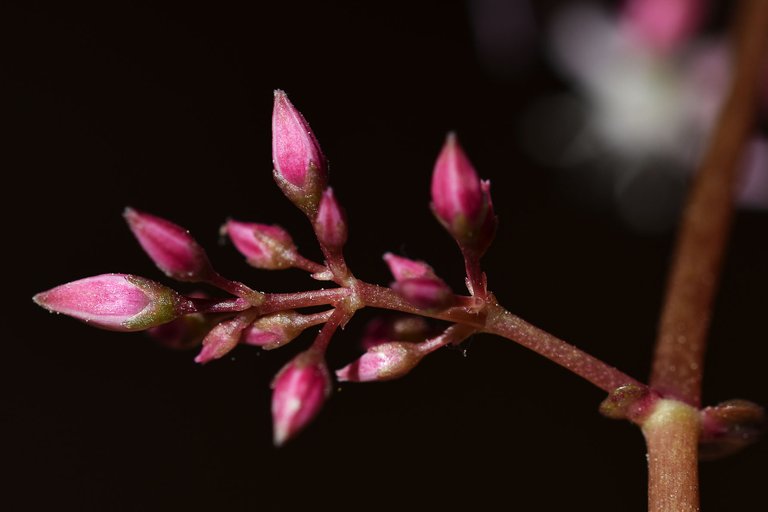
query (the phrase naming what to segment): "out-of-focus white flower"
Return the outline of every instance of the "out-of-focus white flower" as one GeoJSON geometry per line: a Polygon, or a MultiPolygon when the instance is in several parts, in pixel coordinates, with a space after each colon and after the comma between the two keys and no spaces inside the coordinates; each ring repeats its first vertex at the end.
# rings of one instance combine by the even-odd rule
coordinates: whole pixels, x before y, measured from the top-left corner
{"type": "Polygon", "coordinates": [[[659,53],[644,45],[606,12],[590,5],[576,5],[561,13],[555,20],[551,31],[553,56],[560,70],[575,82],[590,110],[586,127],[601,143],[604,149],[630,159],[642,158],[650,154],[667,156],[687,164],[693,156],[692,148],[698,147],[709,132],[727,88],[730,69],[728,54],[722,42],[716,40],[691,42],[674,53],[659,53]]]}
{"type": "MultiPolygon", "coordinates": [[[[667,45],[662,51],[632,30],[625,18],[614,16],[596,6],[576,3],[554,18],[550,33],[553,60],[560,71],[572,81],[578,92],[574,97],[545,100],[533,109],[526,126],[528,144],[535,154],[559,165],[584,164],[579,167],[599,171],[590,174],[589,179],[611,180],[612,195],[622,217],[635,227],[645,231],[656,231],[669,227],[677,216],[682,185],[699,160],[729,86],[731,67],[730,57],[725,41],[717,39],[680,39],[674,47],[667,45]]],[[[765,183],[768,166],[751,161],[759,156],[748,156],[746,166],[754,168],[755,182],[765,183]]],[[[752,199],[742,203],[751,207],[768,207],[768,201],[752,199]]],[[[759,184],[748,186],[750,197],[760,196],[759,184]]]]}

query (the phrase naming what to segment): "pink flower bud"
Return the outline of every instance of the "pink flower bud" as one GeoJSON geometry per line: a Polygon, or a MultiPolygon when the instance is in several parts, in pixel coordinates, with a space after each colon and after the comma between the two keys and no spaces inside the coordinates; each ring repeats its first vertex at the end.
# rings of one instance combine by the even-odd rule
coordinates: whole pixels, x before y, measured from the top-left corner
{"type": "Polygon", "coordinates": [[[200,345],[207,332],[211,329],[212,325],[204,314],[194,313],[183,316],[165,324],[151,328],[147,332],[153,339],[166,348],[174,350],[186,350],[200,345]]]}
{"type": "Polygon", "coordinates": [[[65,314],[99,328],[117,331],[139,331],[174,320],[192,307],[173,290],[153,281],[137,276],[122,274],[104,274],[68,283],[38,294],[33,299],[36,303],[52,312],[65,314]]]}
{"type": "Polygon", "coordinates": [[[229,220],[222,228],[222,233],[226,233],[230,238],[239,252],[245,256],[249,264],[256,268],[272,270],[282,269],[291,267],[296,254],[296,248],[291,237],[285,230],[278,226],[229,220]]]}
{"type": "Polygon", "coordinates": [[[126,208],[124,216],[130,228],[144,250],[161,270],[171,278],[181,281],[205,281],[213,272],[205,252],[191,236],[187,230],[165,219],[130,208],[126,208]]]}
{"type": "Polygon", "coordinates": [[[371,348],[357,360],[336,372],[337,377],[341,381],[361,382],[390,380],[402,377],[413,369],[420,361],[424,355],[417,344],[406,342],[395,341],[377,345],[371,348]]]}
{"type": "Polygon", "coordinates": [[[253,320],[256,314],[253,310],[248,310],[228,320],[223,321],[218,324],[207,334],[203,340],[203,347],[201,351],[195,359],[195,362],[204,364],[216,359],[219,359],[228,353],[237,346],[241,339],[244,330],[253,320]]]}
{"type": "Polygon", "coordinates": [[[768,138],[760,137],[754,137],[745,148],[741,173],[742,180],[738,197],[738,204],[743,207],[758,209],[768,209],[768,138]]]}
{"type": "Polygon", "coordinates": [[[495,218],[490,202],[489,185],[483,185],[469,160],[460,146],[455,135],[450,133],[435,165],[431,188],[433,213],[460,245],[468,247],[482,246],[485,251],[495,228],[495,218]]]}
{"type": "Polygon", "coordinates": [[[274,96],[274,104],[272,122],[272,148],[275,180],[287,197],[310,217],[314,217],[321,192],[325,188],[327,180],[327,165],[314,134],[303,116],[292,104],[282,90],[276,90],[274,96]]]}
{"type": "MultiPolygon", "coordinates": [[[[186,350],[200,345],[203,339],[213,326],[214,322],[210,316],[199,312],[187,314],[167,323],[148,329],[147,334],[161,345],[172,350],[186,350]]],[[[208,299],[206,293],[196,291],[185,295],[189,299],[208,299]]],[[[200,305],[205,306],[200,301],[190,300],[195,310],[200,311],[200,305]]]]}
{"type": "Polygon", "coordinates": [[[628,30],[646,46],[656,51],[667,52],[674,49],[689,38],[696,30],[703,16],[705,8],[705,0],[628,0],[625,6],[623,16],[628,30]]]}
{"type": "Polygon", "coordinates": [[[481,219],[483,200],[479,178],[474,168],[459,144],[455,133],[450,133],[448,136],[434,167],[431,192],[435,212],[441,220],[447,224],[453,224],[457,217],[462,216],[469,222],[478,223],[481,219]]]}
{"type": "Polygon", "coordinates": [[[612,419],[628,419],[633,422],[640,423],[645,420],[658,403],[660,396],[657,392],[650,390],[647,386],[635,384],[626,384],[619,387],[610,392],[607,398],[600,404],[599,411],[602,415],[612,419]]]}
{"type": "Polygon", "coordinates": [[[754,403],[744,400],[737,399],[727,401],[711,407],[707,407],[700,411],[701,423],[701,432],[699,442],[699,448],[702,459],[714,459],[735,453],[758,440],[768,424],[765,409],[754,403]]]}
{"type": "Polygon", "coordinates": [[[423,262],[397,256],[387,252],[384,257],[396,281],[390,286],[400,295],[413,305],[424,309],[439,309],[450,305],[453,299],[453,295],[450,289],[444,281],[435,275],[431,267],[423,262]]]}
{"type": "Polygon", "coordinates": [[[390,322],[386,319],[381,317],[376,317],[367,324],[363,335],[360,342],[362,347],[366,350],[378,345],[389,342],[393,339],[390,326],[390,322]]]}
{"type": "Polygon", "coordinates": [[[481,180],[481,189],[483,193],[487,211],[482,223],[476,231],[476,235],[472,243],[467,246],[479,255],[484,254],[495,238],[496,230],[498,222],[493,206],[490,190],[491,185],[489,180],[481,180]]]}
{"type": "Polygon", "coordinates": [[[412,305],[424,309],[442,309],[449,306],[452,303],[454,296],[447,284],[437,277],[432,276],[430,277],[425,277],[406,279],[394,282],[391,288],[412,305]]]}
{"type": "Polygon", "coordinates": [[[377,345],[389,342],[394,339],[413,342],[420,341],[424,339],[429,333],[430,327],[424,318],[412,315],[404,315],[391,318],[377,317],[370,321],[366,327],[365,331],[361,340],[362,347],[367,350],[377,345]]]}
{"type": "Polygon", "coordinates": [[[303,315],[293,311],[283,311],[261,317],[254,322],[244,331],[243,338],[243,342],[250,345],[257,346],[270,350],[286,344],[293,340],[303,331],[306,326],[303,315]]]}
{"type": "Polygon", "coordinates": [[[395,255],[391,253],[385,253],[383,257],[396,281],[412,278],[430,276],[434,276],[433,270],[429,265],[422,261],[413,260],[395,255]]]}
{"type": "Polygon", "coordinates": [[[314,223],[315,232],[319,242],[324,247],[337,250],[342,248],[347,240],[347,225],[344,213],[334,196],[332,189],[329,188],[324,191],[314,223]]]}
{"type": "Polygon", "coordinates": [[[273,419],[274,441],[275,445],[279,446],[302,430],[318,413],[331,391],[331,382],[327,367],[322,355],[311,349],[300,354],[282,368],[273,381],[272,412],[273,419]]]}

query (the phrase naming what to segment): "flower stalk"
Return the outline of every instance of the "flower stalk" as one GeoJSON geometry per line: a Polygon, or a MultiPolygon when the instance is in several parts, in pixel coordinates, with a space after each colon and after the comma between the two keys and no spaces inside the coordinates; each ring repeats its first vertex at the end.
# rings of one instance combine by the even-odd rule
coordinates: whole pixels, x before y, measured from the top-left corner
{"type": "Polygon", "coordinates": [[[747,0],[739,4],[734,21],[735,70],[730,91],[698,171],[683,214],[660,322],[650,381],[651,387],[670,399],[660,401],[657,410],[642,426],[648,448],[649,482],[649,512],[699,511],[698,472],[698,445],[701,422],[697,410],[700,405],[706,337],[732,219],[739,163],[750,131],[753,127],[758,97],[758,86],[768,49],[768,0],[747,0]]]}
{"type": "Polygon", "coordinates": [[[758,97],[758,89],[768,49],[768,0],[746,0],[739,3],[734,22],[734,37],[735,69],[731,88],[708,147],[701,162],[683,214],[659,326],[650,384],[664,394],[697,407],[701,405],[701,388],[706,340],[713,304],[733,216],[733,209],[739,166],[749,133],[753,129],[758,97]]]}

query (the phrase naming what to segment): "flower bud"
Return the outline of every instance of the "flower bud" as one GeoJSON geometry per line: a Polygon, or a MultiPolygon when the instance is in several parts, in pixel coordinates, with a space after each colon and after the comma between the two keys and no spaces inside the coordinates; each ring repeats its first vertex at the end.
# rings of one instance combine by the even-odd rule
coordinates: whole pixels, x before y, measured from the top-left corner
{"type": "Polygon", "coordinates": [[[272,123],[272,148],[275,180],[285,195],[311,218],[316,214],[320,196],[327,183],[327,164],[314,134],[303,116],[292,104],[282,90],[275,90],[272,123]]]}
{"type": "Polygon", "coordinates": [[[412,278],[430,276],[434,276],[434,271],[429,265],[422,261],[413,260],[395,255],[391,253],[385,253],[383,257],[396,281],[412,278]]]}
{"type": "Polygon", "coordinates": [[[392,380],[403,376],[412,370],[420,361],[424,355],[417,344],[406,342],[395,341],[377,345],[371,348],[357,360],[336,372],[337,377],[341,381],[360,382],[392,380]]]}
{"type": "Polygon", "coordinates": [[[186,350],[200,345],[205,336],[212,328],[212,324],[205,314],[198,313],[194,313],[183,316],[165,324],[150,328],[146,333],[161,345],[166,348],[174,350],[186,350]]]}
{"type": "MultiPolygon", "coordinates": [[[[739,206],[761,210],[768,209],[768,137],[754,137],[745,150],[741,173],[742,179],[740,191],[737,199],[739,206]]],[[[768,100],[768,74],[766,75],[765,85],[766,97],[768,100]]],[[[765,112],[768,113],[768,107],[765,112]]]]}
{"type": "Polygon", "coordinates": [[[437,218],[462,247],[471,248],[481,253],[488,247],[495,231],[495,219],[490,198],[488,182],[481,183],[475,170],[457,141],[455,134],[450,133],[435,165],[431,184],[432,208],[437,218]]]}
{"type": "Polygon", "coordinates": [[[386,253],[383,257],[395,278],[395,282],[391,284],[392,289],[414,306],[426,309],[440,309],[449,306],[454,297],[448,285],[441,279],[435,275],[431,267],[424,262],[412,260],[407,258],[397,256],[391,253],[386,253]]]}
{"type": "Polygon", "coordinates": [[[492,198],[490,192],[490,180],[481,180],[481,189],[483,193],[485,204],[487,209],[486,214],[477,232],[477,237],[474,241],[474,245],[473,249],[480,254],[484,253],[490,245],[495,237],[498,221],[494,211],[492,198]]]}
{"type": "Polygon", "coordinates": [[[341,249],[347,241],[347,225],[345,215],[341,207],[335,197],[331,188],[327,188],[323,193],[314,223],[314,227],[317,238],[320,244],[325,247],[330,249],[337,250],[341,249]]]}
{"type": "Polygon", "coordinates": [[[716,459],[739,451],[759,439],[766,426],[766,416],[764,408],[747,400],[734,399],[724,402],[712,407],[706,407],[700,413],[702,425],[700,439],[700,454],[703,459],[716,459]]]}
{"type": "Polygon", "coordinates": [[[658,393],[651,391],[647,386],[635,384],[626,384],[619,387],[610,392],[607,398],[600,404],[599,411],[603,416],[613,419],[626,419],[638,423],[642,422],[652,410],[653,406],[658,401],[659,397],[658,393]]]}
{"type": "Polygon", "coordinates": [[[243,334],[243,342],[249,345],[258,346],[268,350],[287,344],[301,334],[306,326],[303,315],[295,311],[289,310],[263,316],[247,327],[243,334]]]}
{"type": "Polygon", "coordinates": [[[35,295],[33,299],[36,303],[52,312],[62,313],[100,328],[117,331],[136,331],[143,330],[172,321],[186,312],[191,306],[173,290],[153,281],[137,276],[122,274],[104,274],[75,281],[35,295]]]}
{"type": "Polygon", "coordinates": [[[213,272],[210,263],[204,250],[191,236],[187,230],[165,219],[130,208],[126,208],[124,216],[130,228],[142,247],[158,267],[168,276],[176,280],[196,282],[206,280],[213,272]]]}
{"type": "Polygon", "coordinates": [[[229,220],[222,228],[222,232],[228,235],[239,252],[245,256],[248,263],[255,268],[275,270],[288,268],[292,266],[296,253],[296,248],[290,235],[282,228],[278,226],[229,220]]]}
{"type": "Polygon", "coordinates": [[[361,346],[366,350],[378,345],[389,342],[394,339],[412,342],[421,341],[430,333],[430,327],[426,320],[422,317],[413,315],[404,315],[391,318],[380,317],[376,317],[369,322],[366,327],[361,342],[361,346]]]}
{"type": "Polygon", "coordinates": [[[331,383],[327,367],[322,355],[311,349],[300,354],[282,368],[273,381],[272,386],[273,391],[272,402],[273,430],[274,444],[279,446],[302,430],[319,412],[326,399],[330,395],[331,383]]]}
{"type": "Polygon", "coordinates": [[[238,345],[243,334],[244,329],[252,322],[255,315],[254,310],[248,310],[228,320],[223,321],[218,324],[207,334],[203,340],[203,346],[201,351],[195,359],[195,362],[203,364],[222,357],[227,354],[238,345]]]}
{"type": "Polygon", "coordinates": [[[442,309],[451,305],[453,301],[454,295],[446,283],[436,276],[428,276],[430,277],[411,278],[398,281],[392,284],[392,289],[412,305],[424,309],[442,309]]]}

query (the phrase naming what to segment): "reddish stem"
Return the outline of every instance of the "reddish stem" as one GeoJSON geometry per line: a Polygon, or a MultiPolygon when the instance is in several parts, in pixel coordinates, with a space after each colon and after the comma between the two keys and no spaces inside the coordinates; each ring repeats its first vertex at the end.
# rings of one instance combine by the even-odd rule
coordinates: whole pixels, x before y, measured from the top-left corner
{"type": "Polygon", "coordinates": [[[654,410],[641,425],[648,449],[649,480],[648,503],[648,510],[652,512],[694,512],[699,510],[698,473],[697,468],[698,454],[699,421],[698,410],[677,400],[659,400],[655,405],[654,410]]]}
{"type": "Polygon", "coordinates": [[[476,332],[476,329],[465,325],[455,324],[448,328],[441,334],[418,344],[418,349],[425,355],[430,353],[446,345],[452,344],[454,345],[462,342],[471,335],[476,332]]]}
{"type": "Polygon", "coordinates": [[[213,273],[207,280],[206,282],[218,288],[238,297],[248,300],[253,305],[259,305],[263,299],[263,295],[260,293],[253,290],[249,287],[241,282],[229,280],[217,273],[213,273]]]}
{"type": "Polygon", "coordinates": [[[328,321],[334,313],[335,309],[331,309],[316,313],[303,315],[301,318],[301,327],[304,329],[317,325],[322,324],[328,321]]]}
{"type": "Polygon", "coordinates": [[[507,311],[496,303],[490,303],[483,313],[472,313],[461,307],[456,307],[434,312],[419,310],[411,306],[389,289],[359,282],[357,290],[361,300],[368,306],[418,314],[465,325],[479,331],[495,334],[514,341],[538,353],[578,375],[606,391],[611,392],[620,386],[630,384],[642,386],[638,381],[609,365],[554,336],[528,323],[507,311]]]}
{"type": "Polygon", "coordinates": [[[707,331],[732,217],[735,188],[744,145],[753,126],[756,107],[758,81],[761,77],[768,40],[768,0],[745,0],[740,2],[736,15],[735,69],[731,89],[698,172],[683,216],[660,324],[651,377],[651,387],[674,400],[661,400],[657,409],[642,425],[648,448],[649,484],[649,511],[698,511],[699,507],[697,465],[700,422],[696,409],[700,406],[704,356],[707,331]]]}
{"type": "Polygon", "coordinates": [[[483,330],[512,340],[558,364],[609,393],[621,386],[628,385],[642,386],[641,383],[617,369],[592,356],[572,345],[530,324],[506,310],[497,304],[493,304],[489,309],[488,321],[483,330]]]}
{"type": "Polygon", "coordinates": [[[472,302],[468,297],[457,296],[455,300],[458,305],[444,310],[425,310],[413,306],[396,293],[392,289],[368,283],[357,281],[355,285],[355,290],[363,304],[375,308],[393,310],[467,325],[480,329],[484,326],[484,320],[480,315],[468,311],[472,302]]]}
{"type": "Polygon", "coordinates": [[[342,286],[346,286],[354,278],[347,265],[341,249],[339,248],[330,248],[321,245],[321,249],[324,255],[326,261],[326,265],[323,270],[327,269],[330,270],[333,276],[333,281],[342,286]]]}
{"type": "Polygon", "coordinates": [[[265,314],[277,312],[284,310],[338,303],[352,293],[346,288],[334,288],[291,293],[274,293],[266,294],[264,302],[257,307],[261,314],[265,314]]]}
{"type": "Polygon", "coordinates": [[[333,311],[323,327],[314,341],[311,348],[320,352],[321,354],[325,352],[335,331],[349,320],[354,312],[344,307],[336,307],[333,311]]]}
{"type": "Polygon", "coordinates": [[[239,312],[253,307],[252,303],[242,298],[215,299],[203,298],[187,298],[194,306],[190,313],[226,313],[239,312]]]}
{"type": "Polygon", "coordinates": [[[666,396],[678,399],[698,407],[700,403],[704,353],[711,311],[732,217],[735,189],[744,146],[754,124],[758,84],[764,70],[764,57],[768,43],[768,0],[745,0],[740,2],[736,20],[735,70],[731,89],[695,179],[682,220],[660,323],[650,382],[651,386],[666,396]]]}
{"type": "Polygon", "coordinates": [[[312,273],[320,273],[328,270],[326,266],[323,265],[310,260],[300,255],[296,254],[293,259],[292,262],[293,267],[312,273]]]}
{"type": "Polygon", "coordinates": [[[471,288],[472,295],[484,301],[487,297],[487,286],[485,281],[485,277],[480,265],[480,256],[474,251],[462,248],[462,253],[465,263],[465,267],[468,283],[471,288]]]}

